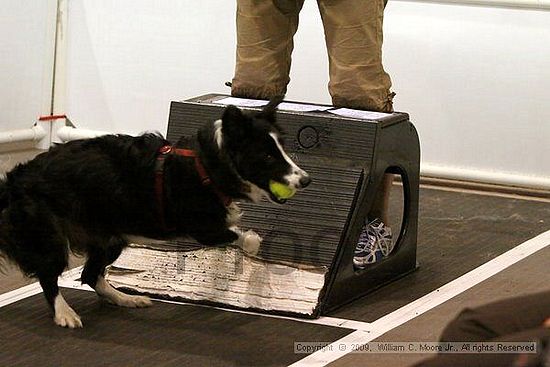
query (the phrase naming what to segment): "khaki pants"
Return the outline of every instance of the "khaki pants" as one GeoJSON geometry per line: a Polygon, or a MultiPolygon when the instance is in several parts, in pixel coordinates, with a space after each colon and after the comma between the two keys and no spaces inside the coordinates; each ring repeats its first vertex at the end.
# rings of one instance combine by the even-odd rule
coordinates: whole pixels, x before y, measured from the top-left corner
{"type": "MultiPolygon", "coordinates": [[[[394,94],[390,92],[391,82],[389,75],[384,71],[382,64],[382,32],[384,0],[317,0],[323,23],[329,59],[329,70],[330,80],[328,88],[335,106],[347,107],[389,112],[393,110],[392,101],[394,94]]],[[[294,35],[297,30],[300,11],[304,0],[237,0],[237,43],[235,75],[232,84],[232,96],[267,99],[275,95],[284,95],[290,80],[289,76],[294,35]]]]}

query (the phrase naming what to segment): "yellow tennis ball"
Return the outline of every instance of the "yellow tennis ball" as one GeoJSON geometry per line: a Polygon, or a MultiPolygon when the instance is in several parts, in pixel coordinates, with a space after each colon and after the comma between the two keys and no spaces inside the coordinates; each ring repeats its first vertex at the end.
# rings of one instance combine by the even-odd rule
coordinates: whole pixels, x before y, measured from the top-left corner
{"type": "Polygon", "coordinates": [[[288,186],[278,182],[271,180],[270,179],[269,186],[270,190],[273,195],[279,199],[288,199],[292,197],[296,192],[296,190],[288,186]]]}

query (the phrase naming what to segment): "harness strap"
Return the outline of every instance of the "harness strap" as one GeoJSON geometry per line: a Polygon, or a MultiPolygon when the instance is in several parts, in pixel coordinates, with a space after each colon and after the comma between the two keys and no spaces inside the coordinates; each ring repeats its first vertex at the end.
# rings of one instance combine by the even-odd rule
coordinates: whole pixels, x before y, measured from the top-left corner
{"type": "Polygon", "coordinates": [[[173,231],[175,228],[168,228],[166,224],[164,202],[164,163],[165,159],[168,154],[173,154],[194,159],[195,168],[201,180],[202,186],[209,186],[225,206],[230,206],[232,199],[219,190],[213,183],[201,161],[198,155],[194,150],[174,148],[168,144],[159,148],[155,170],[155,193],[160,223],[164,231],[173,231]]]}

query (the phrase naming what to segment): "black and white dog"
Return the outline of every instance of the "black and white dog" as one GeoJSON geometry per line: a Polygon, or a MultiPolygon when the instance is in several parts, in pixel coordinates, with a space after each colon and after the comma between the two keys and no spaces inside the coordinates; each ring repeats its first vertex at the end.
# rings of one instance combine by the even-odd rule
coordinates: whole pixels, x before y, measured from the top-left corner
{"type": "Polygon", "coordinates": [[[82,274],[82,282],[93,287],[98,295],[117,305],[131,307],[143,307],[151,304],[150,298],[125,294],[113,288],[104,278],[105,267],[115,261],[130,240],[128,235],[155,238],[188,235],[205,245],[220,245],[235,242],[254,248],[259,246],[261,238],[252,231],[244,232],[237,227],[241,212],[233,200],[259,201],[263,197],[279,203],[284,202],[270,192],[269,183],[271,179],[299,190],[311,183],[308,174],[296,165],[283,150],[280,129],[275,120],[275,111],[280,99],[270,102],[260,113],[245,113],[232,105],[226,108],[221,119],[204,125],[190,143],[192,147],[171,146],[160,135],[146,134],[138,137],[111,135],[58,145],[27,163],[17,166],[0,181],[0,254],[18,264],[25,274],[38,278],[48,302],[54,310],[54,323],[69,328],[83,327],[80,318],[59,293],[58,277],[67,266],[69,249],[78,254],[87,254],[87,259],[82,274]]]}

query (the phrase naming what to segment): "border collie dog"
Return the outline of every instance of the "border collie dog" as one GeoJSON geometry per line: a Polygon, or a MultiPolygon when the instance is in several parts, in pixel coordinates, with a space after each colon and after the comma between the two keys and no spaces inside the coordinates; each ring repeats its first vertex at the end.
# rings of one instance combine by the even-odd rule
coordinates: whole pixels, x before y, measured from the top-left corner
{"type": "Polygon", "coordinates": [[[196,139],[181,140],[174,148],[158,134],[146,134],[138,137],[111,135],[57,145],[28,162],[18,166],[0,180],[0,255],[14,262],[29,276],[38,278],[47,301],[53,309],[55,324],[70,328],[83,327],[80,318],[60,294],[57,282],[59,276],[67,266],[69,250],[88,256],[80,280],[93,288],[99,296],[114,304],[129,307],[145,307],[151,304],[149,297],[124,294],[111,286],[104,278],[105,268],[116,260],[132,237],[165,238],[188,235],[207,247],[235,243],[257,249],[262,239],[252,231],[243,232],[237,227],[241,212],[233,200],[259,201],[263,196],[276,203],[285,202],[270,192],[269,184],[272,179],[298,191],[311,183],[308,174],[294,163],[282,148],[281,131],[275,120],[275,110],[281,98],[270,102],[261,112],[249,113],[230,105],[226,108],[221,119],[204,125],[197,133],[196,139]]]}

